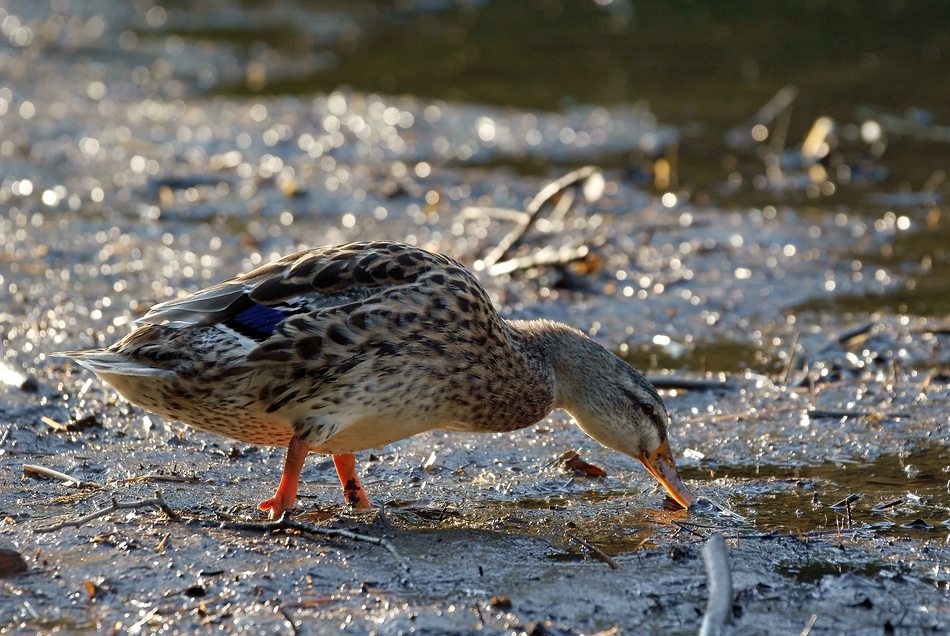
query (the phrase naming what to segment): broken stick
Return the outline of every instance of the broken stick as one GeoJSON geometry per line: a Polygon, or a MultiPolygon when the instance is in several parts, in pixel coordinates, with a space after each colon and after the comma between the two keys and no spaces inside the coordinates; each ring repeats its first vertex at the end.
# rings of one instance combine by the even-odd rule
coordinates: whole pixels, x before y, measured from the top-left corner
{"type": "Polygon", "coordinates": [[[716,533],[710,536],[702,550],[703,558],[708,579],[708,589],[709,593],[706,609],[699,632],[699,636],[717,636],[722,633],[722,628],[732,612],[733,596],[732,577],[724,539],[721,534],[716,533]]]}
{"type": "Polygon", "coordinates": [[[111,501],[111,505],[107,508],[101,509],[83,517],[77,519],[65,521],[54,525],[38,528],[34,531],[40,533],[53,532],[68,527],[79,527],[97,518],[120,510],[131,509],[137,509],[152,506],[156,506],[160,508],[164,514],[172,520],[176,520],[180,517],[167,505],[160,491],[156,491],[154,499],[146,499],[130,502],[120,503],[113,497],[111,501]]]}
{"type": "Polygon", "coordinates": [[[23,472],[50,477],[62,481],[67,487],[102,488],[100,484],[93,482],[84,481],[73,476],[42,466],[30,464],[23,464],[23,472]]]}
{"type": "Polygon", "coordinates": [[[607,564],[613,569],[617,569],[620,567],[617,561],[608,555],[602,550],[589,542],[569,532],[565,532],[565,535],[585,548],[594,556],[598,559],[607,564]]]}
{"type": "MultiPolygon", "coordinates": [[[[532,225],[547,202],[559,193],[576,184],[581,184],[595,176],[601,174],[599,168],[592,166],[585,166],[569,173],[556,180],[545,185],[526,206],[525,215],[519,219],[516,226],[476,265],[476,269],[489,269],[507,255],[510,250],[532,225]]],[[[599,196],[599,191],[591,193],[599,196]]]]}
{"type": "MultiPolygon", "coordinates": [[[[229,529],[263,531],[283,530],[292,529],[314,535],[329,537],[339,537],[380,546],[389,551],[404,570],[409,572],[409,566],[397,549],[385,538],[361,534],[350,530],[326,527],[295,520],[289,517],[289,511],[284,511],[280,518],[276,520],[261,522],[226,521],[212,524],[219,527],[229,529]]],[[[211,522],[200,522],[204,525],[212,525],[211,522]]]]}

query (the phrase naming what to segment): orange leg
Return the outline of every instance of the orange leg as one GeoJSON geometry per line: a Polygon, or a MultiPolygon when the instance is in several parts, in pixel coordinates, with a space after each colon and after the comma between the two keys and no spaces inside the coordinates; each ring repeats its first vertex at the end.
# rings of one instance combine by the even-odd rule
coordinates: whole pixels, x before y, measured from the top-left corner
{"type": "Polygon", "coordinates": [[[275,519],[279,518],[285,510],[289,510],[293,506],[297,493],[301,471],[310,448],[295,434],[289,442],[284,469],[280,483],[274,496],[258,505],[260,510],[270,510],[269,517],[275,519]]]}
{"type": "Polygon", "coordinates": [[[355,456],[352,453],[348,454],[332,455],[337,472],[344,490],[344,497],[346,502],[357,509],[370,509],[372,506],[365,492],[357,474],[355,456]]]}

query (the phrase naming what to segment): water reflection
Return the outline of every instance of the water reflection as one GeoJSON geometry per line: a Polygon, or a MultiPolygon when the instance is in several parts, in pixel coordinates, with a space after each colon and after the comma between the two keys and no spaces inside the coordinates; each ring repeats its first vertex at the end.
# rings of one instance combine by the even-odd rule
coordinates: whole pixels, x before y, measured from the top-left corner
{"type": "Polygon", "coordinates": [[[756,530],[804,535],[812,532],[862,529],[882,536],[917,537],[935,528],[944,528],[950,520],[945,507],[940,504],[946,494],[949,465],[943,445],[922,445],[911,452],[882,456],[868,462],[857,460],[783,468],[779,466],[719,467],[709,470],[689,469],[686,478],[712,482],[719,497],[751,522],[756,530]]]}

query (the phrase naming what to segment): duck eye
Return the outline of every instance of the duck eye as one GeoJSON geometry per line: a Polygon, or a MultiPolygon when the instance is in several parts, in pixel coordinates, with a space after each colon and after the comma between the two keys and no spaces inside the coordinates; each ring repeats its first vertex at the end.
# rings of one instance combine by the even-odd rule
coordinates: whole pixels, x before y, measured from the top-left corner
{"type": "Polygon", "coordinates": [[[651,404],[646,403],[642,404],[642,409],[644,413],[648,416],[652,416],[654,414],[655,410],[653,405],[651,404]]]}

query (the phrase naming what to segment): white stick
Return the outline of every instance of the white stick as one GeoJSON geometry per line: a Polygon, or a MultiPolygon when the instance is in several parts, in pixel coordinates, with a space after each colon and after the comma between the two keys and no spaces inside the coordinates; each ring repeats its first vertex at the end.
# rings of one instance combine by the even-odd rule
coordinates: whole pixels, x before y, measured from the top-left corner
{"type": "Polygon", "coordinates": [[[733,592],[731,572],[723,536],[717,533],[712,535],[707,541],[702,551],[705,567],[707,572],[709,593],[706,611],[699,632],[699,636],[717,636],[722,633],[723,626],[731,614],[733,601],[733,592]]]}

